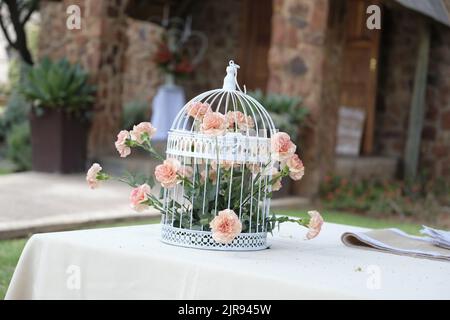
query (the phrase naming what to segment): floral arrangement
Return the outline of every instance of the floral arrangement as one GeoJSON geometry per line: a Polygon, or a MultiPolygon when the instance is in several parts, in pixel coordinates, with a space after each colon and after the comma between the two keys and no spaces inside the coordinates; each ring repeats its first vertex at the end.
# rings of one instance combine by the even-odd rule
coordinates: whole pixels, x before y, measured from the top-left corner
{"type": "Polygon", "coordinates": [[[163,36],[159,44],[156,52],[153,57],[153,60],[157,65],[164,73],[173,75],[178,77],[187,75],[193,72],[194,66],[187,51],[182,48],[174,49],[171,50],[166,36],[163,36]]]}
{"type": "MultiPolygon", "coordinates": [[[[164,159],[152,146],[151,140],[156,131],[150,122],[142,122],[129,131],[123,130],[118,133],[115,146],[121,157],[127,157],[133,148],[143,148],[162,163],[155,168],[154,177],[137,177],[130,174],[119,178],[111,176],[103,171],[100,165],[96,163],[88,170],[86,179],[90,188],[96,189],[103,180],[114,179],[127,183],[133,188],[130,195],[130,206],[139,212],[153,206],[182,228],[190,228],[196,230],[211,231],[214,241],[224,244],[231,243],[235,237],[242,233],[257,232],[256,227],[259,223],[256,212],[259,206],[250,204],[259,202],[254,190],[258,189],[256,185],[271,185],[271,191],[267,198],[282,187],[282,178],[289,177],[294,180],[299,180],[303,177],[305,169],[301,160],[295,152],[297,148],[287,133],[279,132],[271,136],[271,158],[275,161],[280,161],[280,167],[276,168],[273,164],[261,165],[254,163],[243,164],[226,161],[201,161],[184,166],[175,158],[164,159]],[[174,200],[166,207],[162,201],[164,192],[176,186],[182,186],[184,194],[183,204],[174,200]],[[159,197],[151,192],[155,179],[162,186],[159,197]],[[240,212],[240,218],[235,212],[240,212]]],[[[238,130],[246,130],[254,127],[253,120],[238,110],[226,113],[214,112],[207,103],[195,102],[188,107],[187,113],[193,120],[195,125],[202,134],[215,137],[238,130]]],[[[309,218],[297,219],[271,214],[264,222],[270,233],[276,225],[285,222],[293,222],[308,228],[307,239],[312,239],[318,235],[324,222],[318,211],[309,211],[309,218]]]]}

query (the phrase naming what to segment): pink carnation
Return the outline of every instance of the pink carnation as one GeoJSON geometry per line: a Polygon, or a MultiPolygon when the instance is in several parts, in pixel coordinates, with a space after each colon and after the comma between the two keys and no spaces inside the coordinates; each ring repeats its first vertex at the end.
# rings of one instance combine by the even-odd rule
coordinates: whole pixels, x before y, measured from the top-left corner
{"type": "Polygon", "coordinates": [[[287,133],[279,132],[272,136],[271,141],[271,146],[272,154],[274,159],[280,161],[286,161],[294,154],[296,149],[296,145],[291,141],[290,137],[287,133]]]}
{"type": "Polygon", "coordinates": [[[306,237],[308,240],[315,238],[320,232],[324,221],[322,217],[318,211],[308,211],[309,217],[310,215],[310,220],[308,226],[309,229],[307,234],[306,237]]]}
{"type": "Polygon", "coordinates": [[[133,129],[130,133],[131,137],[131,139],[141,144],[143,143],[142,137],[146,132],[148,135],[151,139],[156,132],[156,128],[154,128],[150,122],[142,122],[137,125],[134,125],[133,129]]]}
{"type": "Polygon", "coordinates": [[[186,166],[182,166],[178,171],[178,173],[181,177],[186,178],[192,178],[193,174],[193,168],[185,165],[186,166]]]}
{"type": "Polygon", "coordinates": [[[127,138],[128,140],[129,138],[129,132],[125,130],[123,130],[118,133],[116,143],[115,141],[115,146],[121,157],[125,158],[126,157],[131,153],[131,151],[130,147],[126,145],[127,138]]]}
{"type": "Polygon", "coordinates": [[[207,113],[212,112],[210,105],[207,103],[198,102],[194,102],[188,107],[187,112],[187,114],[197,120],[202,120],[207,113]]]}
{"type": "Polygon", "coordinates": [[[259,164],[253,163],[248,163],[246,166],[249,171],[250,169],[250,172],[254,175],[256,175],[261,172],[261,166],[259,164]]]}
{"type": "Polygon", "coordinates": [[[155,169],[155,176],[157,181],[161,183],[164,188],[171,188],[175,186],[179,182],[178,177],[178,171],[181,166],[179,160],[169,158],[164,161],[163,164],[158,165],[155,169]]]}
{"type": "Polygon", "coordinates": [[[226,123],[226,119],[224,115],[218,112],[210,112],[205,115],[202,122],[201,127],[200,129],[202,133],[215,136],[222,135],[225,133],[227,125],[226,123]]]}
{"type": "Polygon", "coordinates": [[[218,214],[210,223],[212,234],[213,239],[218,243],[227,244],[231,243],[242,231],[242,224],[237,216],[234,211],[229,209],[226,209],[219,212],[218,214]]]}
{"type": "Polygon", "coordinates": [[[295,154],[287,160],[286,163],[289,169],[289,175],[292,179],[296,181],[301,179],[304,175],[305,170],[304,166],[302,162],[297,154],[295,154]]]}
{"type": "MultiPolygon", "coordinates": [[[[212,167],[208,169],[208,177],[213,184],[215,184],[217,180],[217,172],[214,167],[213,169],[212,167]]],[[[200,174],[201,179],[199,180],[203,183],[205,182],[206,174],[206,170],[203,170],[200,174]]]]}
{"type": "Polygon", "coordinates": [[[251,116],[247,116],[243,113],[239,111],[229,111],[226,116],[227,123],[227,127],[229,128],[233,128],[236,123],[238,127],[240,130],[246,130],[254,127],[254,122],[251,116]]]}
{"type": "MultiPolygon", "coordinates": [[[[220,169],[223,170],[229,170],[234,167],[235,168],[239,166],[240,165],[236,162],[231,161],[227,160],[221,160],[220,163],[220,169]]],[[[217,165],[217,161],[211,161],[211,167],[215,170],[217,170],[218,166],[217,165]]]]}
{"type": "Polygon", "coordinates": [[[87,172],[86,176],[86,180],[88,184],[88,185],[91,189],[95,189],[99,187],[100,182],[97,178],[97,174],[102,171],[102,167],[97,163],[94,163],[87,172]]]}
{"type": "Polygon", "coordinates": [[[148,200],[148,196],[151,192],[151,188],[148,184],[144,184],[140,186],[135,188],[131,191],[130,198],[130,204],[133,209],[139,212],[140,212],[144,210],[148,207],[148,205],[144,203],[148,200]]]}

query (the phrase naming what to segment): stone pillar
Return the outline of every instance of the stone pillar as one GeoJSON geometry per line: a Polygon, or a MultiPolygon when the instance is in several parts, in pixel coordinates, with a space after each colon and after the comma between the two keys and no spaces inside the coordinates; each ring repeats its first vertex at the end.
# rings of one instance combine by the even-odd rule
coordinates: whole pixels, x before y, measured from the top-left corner
{"type": "Polygon", "coordinates": [[[128,0],[64,0],[60,2],[42,1],[40,10],[42,19],[40,41],[40,56],[48,56],[55,58],[67,57],[70,61],[80,63],[90,74],[91,80],[97,87],[97,94],[94,106],[94,115],[89,140],[89,156],[94,157],[109,152],[114,148],[113,144],[116,134],[119,129],[122,110],[122,81],[123,57],[127,46],[126,37],[126,21],[125,10],[128,0]],[[81,30],[67,30],[66,25],[67,14],[66,10],[69,5],[78,5],[81,10],[81,30]]]}
{"type": "Polygon", "coordinates": [[[148,106],[148,112],[147,116],[150,117],[151,105],[153,98],[156,93],[158,87],[163,81],[162,74],[153,61],[153,57],[157,49],[163,30],[161,27],[153,23],[127,18],[127,39],[128,45],[125,55],[123,79],[123,92],[122,97],[123,105],[134,102],[145,102],[148,106]]]}
{"type": "Polygon", "coordinates": [[[97,36],[99,40],[98,47],[89,55],[94,66],[97,71],[95,75],[97,84],[97,100],[89,144],[90,148],[90,156],[94,156],[108,152],[114,148],[115,137],[121,126],[122,107],[123,73],[124,55],[127,47],[126,34],[127,25],[125,11],[128,0],[87,0],[94,14],[98,14],[98,17],[92,17],[91,21],[92,25],[93,38],[97,36]]]}
{"type": "Polygon", "coordinates": [[[322,175],[332,169],[334,157],[334,143],[335,129],[327,119],[335,119],[335,109],[329,110],[325,107],[334,105],[328,101],[324,105],[324,85],[327,79],[324,75],[326,47],[326,38],[329,7],[329,0],[274,0],[271,47],[269,53],[269,76],[268,91],[303,97],[305,106],[310,109],[310,126],[304,128],[298,151],[305,164],[306,172],[305,176],[295,189],[296,193],[311,195],[317,193],[322,175]]]}

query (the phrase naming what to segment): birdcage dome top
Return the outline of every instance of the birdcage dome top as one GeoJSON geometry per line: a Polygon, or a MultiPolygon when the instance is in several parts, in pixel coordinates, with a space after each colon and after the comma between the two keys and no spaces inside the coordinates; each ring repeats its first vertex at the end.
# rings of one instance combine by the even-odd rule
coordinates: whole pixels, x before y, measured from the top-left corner
{"type": "Polygon", "coordinates": [[[277,130],[270,115],[258,101],[246,93],[246,88],[242,91],[237,81],[237,72],[240,67],[231,60],[228,65],[222,88],[211,90],[200,94],[192,99],[180,110],[173,123],[169,132],[167,150],[167,154],[213,159],[246,162],[258,162],[267,163],[270,159],[270,138],[277,130]]]}

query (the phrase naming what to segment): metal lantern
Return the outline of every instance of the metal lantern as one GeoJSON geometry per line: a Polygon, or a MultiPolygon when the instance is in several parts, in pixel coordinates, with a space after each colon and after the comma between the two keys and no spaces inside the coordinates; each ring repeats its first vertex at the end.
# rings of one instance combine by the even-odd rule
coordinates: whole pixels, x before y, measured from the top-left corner
{"type": "Polygon", "coordinates": [[[162,218],[162,241],[169,244],[205,249],[222,250],[258,250],[267,248],[267,219],[269,215],[272,190],[272,174],[280,166],[271,154],[271,136],[277,132],[270,115],[258,101],[241,90],[237,82],[237,72],[240,67],[231,60],[226,69],[226,75],[222,88],[205,92],[195,97],[182,108],[176,117],[168,134],[167,149],[167,158],[177,159],[183,168],[190,168],[186,179],[169,189],[162,189],[162,202],[164,207],[162,218]],[[232,209],[238,217],[243,229],[230,243],[221,243],[214,240],[209,223],[223,209],[232,209]],[[202,129],[202,123],[189,112],[192,105],[198,103],[209,106],[213,112],[217,112],[223,115],[227,122],[226,130],[218,134],[205,133],[202,129]]]}

